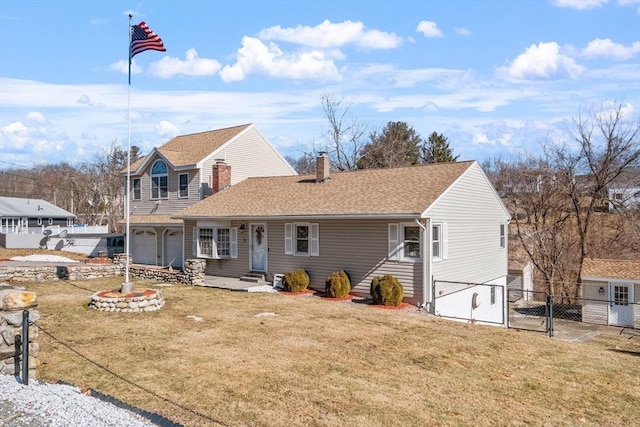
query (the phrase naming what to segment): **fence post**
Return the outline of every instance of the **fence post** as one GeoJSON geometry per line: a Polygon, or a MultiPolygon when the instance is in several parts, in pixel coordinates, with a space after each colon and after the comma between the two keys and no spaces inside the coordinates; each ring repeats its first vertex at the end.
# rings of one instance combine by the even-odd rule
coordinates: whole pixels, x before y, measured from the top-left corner
{"type": "Polygon", "coordinates": [[[554,327],[553,304],[553,295],[549,294],[547,297],[546,309],[547,315],[547,330],[549,337],[553,337],[554,335],[554,327]]]}
{"type": "Polygon", "coordinates": [[[22,332],[22,380],[24,385],[28,385],[28,381],[29,349],[29,313],[28,309],[23,311],[22,332]]]}

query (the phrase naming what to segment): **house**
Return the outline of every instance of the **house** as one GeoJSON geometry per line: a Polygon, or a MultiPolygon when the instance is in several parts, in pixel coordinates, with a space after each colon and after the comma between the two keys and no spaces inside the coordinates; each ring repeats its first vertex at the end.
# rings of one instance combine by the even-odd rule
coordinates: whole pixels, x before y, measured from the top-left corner
{"type": "Polygon", "coordinates": [[[85,254],[89,256],[97,256],[103,252],[110,253],[119,250],[116,246],[110,244],[118,239],[118,234],[108,234],[108,226],[88,226],[74,223],[75,215],[42,199],[32,199],[8,197],[0,197],[0,246],[7,248],[33,248],[52,249],[85,254]]]}
{"type": "Polygon", "coordinates": [[[640,328],[640,261],[597,259],[585,259],[582,271],[582,293],[583,297],[582,320],[589,323],[640,328]]]}
{"type": "Polygon", "coordinates": [[[618,178],[611,183],[608,187],[609,212],[617,211],[621,209],[636,209],[640,207],[640,167],[630,167],[624,169],[618,178]]]}
{"type": "MultiPolygon", "coordinates": [[[[295,171],[252,123],[238,126],[176,137],[163,145],[155,148],[147,155],[130,165],[130,253],[134,263],[143,264],[182,267],[184,238],[182,221],[172,218],[171,215],[227,187],[252,176],[296,175],[295,171]]],[[[126,176],[126,170],[121,173],[126,176]]]]}
{"type": "Polygon", "coordinates": [[[358,171],[330,173],[328,156],[321,155],[317,157],[316,175],[249,178],[177,213],[172,217],[185,221],[185,255],[206,259],[206,274],[238,278],[249,272],[262,272],[268,278],[302,267],[309,273],[312,289],[323,290],[327,276],[333,271],[345,270],[351,278],[353,294],[368,296],[372,277],[391,273],[403,284],[405,300],[428,308],[433,300],[432,279],[495,284],[505,289],[507,274],[507,225],[510,215],[476,161],[424,165],[389,169],[367,169],[358,171]]]}

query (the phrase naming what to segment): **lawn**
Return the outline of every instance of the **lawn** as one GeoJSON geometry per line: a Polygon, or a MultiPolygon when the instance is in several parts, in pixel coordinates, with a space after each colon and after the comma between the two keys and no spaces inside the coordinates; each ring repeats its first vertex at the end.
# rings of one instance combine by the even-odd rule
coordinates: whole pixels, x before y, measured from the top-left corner
{"type": "MultiPolygon", "coordinates": [[[[166,304],[161,311],[135,314],[99,312],[87,307],[92,291],[118,288],[122,279],[29,284],[25,287],[38,293],[39,325],[61,342],[40,331],[39,378],[50,382],[63,381],[96,390],[188,426],[294,426],[557,425],[631,425],[637,423],[640,404],[640,339],[610,335],[579,344],[565,342],[539,334],[440,320],[415,310],[385,310],[352,302],[336,302],[314,296],[244,293],[180,285],[156,287],[164,291],[166,304]],[[118,375],[109,373],[86,360],[91,360],[118,375]]],[[[136,289],[154,285],[138,281],[136,289]]]]}

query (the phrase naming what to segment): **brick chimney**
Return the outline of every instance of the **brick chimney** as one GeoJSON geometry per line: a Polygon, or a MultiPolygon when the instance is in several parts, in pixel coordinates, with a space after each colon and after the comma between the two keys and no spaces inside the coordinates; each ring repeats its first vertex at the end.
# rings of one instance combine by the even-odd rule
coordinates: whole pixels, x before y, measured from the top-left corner
{"type": "Polygon", "coordinates": [[[214,194],[223,190],[231,186],[231,166],[227,164],[223,159],[215,159],[215,163],[212,169],[212,193],[214,194]]]}
{"type": "Polygon", "coordinates": [[[330,165],[329,158],[326,152],[319,152],[316,161],[316,182],[320,183],[327,181],[330,177],[330,165]]]}

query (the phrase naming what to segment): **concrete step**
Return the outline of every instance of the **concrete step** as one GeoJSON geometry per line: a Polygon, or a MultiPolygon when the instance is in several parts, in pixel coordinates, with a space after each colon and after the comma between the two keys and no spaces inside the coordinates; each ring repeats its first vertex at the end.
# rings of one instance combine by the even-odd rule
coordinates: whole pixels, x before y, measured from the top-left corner
{"type": "Polygon", "coordinates": [[[265,277],[265,273],[260,273],[250,272],[240,277],[240,280],[245,282],[260,283],[262,284],[267,283],[265,277]]]}

